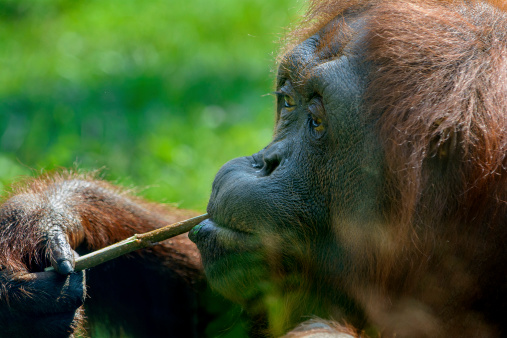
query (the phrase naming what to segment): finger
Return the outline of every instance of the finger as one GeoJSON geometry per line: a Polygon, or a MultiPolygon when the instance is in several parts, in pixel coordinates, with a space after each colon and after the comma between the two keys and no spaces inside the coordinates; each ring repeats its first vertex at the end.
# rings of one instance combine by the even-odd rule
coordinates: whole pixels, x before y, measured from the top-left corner
{"type": "MultiPolygon", "coordinates": [[[[13,311],[28,312],[36,312],[41,315],[74,310],[83,304],[86,295],[85,282],[85,272],[73,273],[65,276],[52,272],[9,274],[0,272],[0,284],[4,286],[0,290],[0,299],[8,299],[9,303],[0,302],[0,318],[6,305],[13,311]]],[[[1,330],[0,331],[0,337],[3,337],[1,330]]]]}
{"type": "Polygon", "coordinates": [[[23,273],[13,273],[0,270],[0,337],[34,337],[41,338],[74,337],[71,333],[83,320],[82,305],[86,297],[85,278],[85,272],[72,273],[68,275],[63,275],[53,272],[23,273]]]}
{"type": "Polygon", "coordinates": [[[61,228],[56,227],[49,231],[48,236],[48,240],[47,245],[51,264],[56,271],[62,274],[68,274],[74,271],[75,264],[73,251],[68,241],[67,235],[63,232],[61,228]]]}

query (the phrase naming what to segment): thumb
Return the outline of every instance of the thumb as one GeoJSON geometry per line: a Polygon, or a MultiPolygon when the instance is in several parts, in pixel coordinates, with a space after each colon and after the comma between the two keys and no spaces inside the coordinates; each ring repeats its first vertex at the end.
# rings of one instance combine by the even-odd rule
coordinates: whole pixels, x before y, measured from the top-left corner
{"type": "Polygon", "coordinates": [[[60,227],[55,227],[48,232],[47,247],[51,264],[56,271],[62,274],[68,274],[74,271],[75,262],[74,261],[74,254],[72,249],[68,241],[68,237],[62,230],[60,227]]]}

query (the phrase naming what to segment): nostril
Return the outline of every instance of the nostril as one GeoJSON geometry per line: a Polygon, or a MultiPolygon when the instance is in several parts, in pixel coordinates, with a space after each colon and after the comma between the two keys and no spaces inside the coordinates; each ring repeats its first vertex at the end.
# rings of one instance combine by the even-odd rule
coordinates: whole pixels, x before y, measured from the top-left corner
{"type": "Polygon", "coordinates": [[[264,176],[268,176],[269,175],[276,170],[276,169],[280,164],[280,158],[277,156],[271,156],[268,158],[264,158],[264,165],[262,169],[262,173],[264,176]]]}
{"type": "Polygon", "coordinates": [[[282,163],[286,161],[285,155],[286,155],[284,151],[282,151],[282,143],[274,143],[261,150],[261,151],[251,156],[252,163],[252,167],[256,169],[256,173],[260,176],[268,176],[272,174],[282,163]]]}

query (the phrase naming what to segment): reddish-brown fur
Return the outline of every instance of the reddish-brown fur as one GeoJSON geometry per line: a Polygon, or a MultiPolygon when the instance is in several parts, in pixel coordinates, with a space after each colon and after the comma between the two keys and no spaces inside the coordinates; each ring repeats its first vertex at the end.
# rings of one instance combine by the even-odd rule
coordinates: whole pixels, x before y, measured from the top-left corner
{"type": "MultiPolygon", "coordinates": [[[[145,201],[132,195],[132,191],[128,191],[96,178],[94,173],[78,174],[70,172],[46,173],[38,178],[28,178],[13,185],[11,193],[6,197],[5,201],[14,196],[28,203],[22,204],[25,208],[30,207],[26,215],[27,221],[21,221],[26,230],[21,232],[10,229],[3,229],[0,239],[0,247],[2,251],[0,258],[0,266],[8,266],[20,270],[28,268],[30,264],[43,264],[40,257],[31,257],[43,240],[39,229],[36,228],[37,222],[48,211],[42,208],[48,204],[46,200],[61,193],[57,187],[64,182],[81,181],[89,182],[94,185],[93,195],[87,195],[87,191],[83,190],[72,198],[73,207],[79,210],[81,217],[80,221],[84,229],[85,243],[82,238],[75,238],[70,234],[69,241],[73,247],[81,246],[87,251],[93,251],[124,239],[137,233],[143,233],[153,229],[195,216],[194,212],[145,201]],[[125,201],[132,203],[132,212],[125,212],[125,201]],[[105,198],[95,195],[97,188],[103,189],[105,198]],[[117,204],[111,202],[110,198],[126,199],[117,204]],[[20,243],[13,247],[12,243],[20,243]]],[[[195,249],[195,245],[189,241],[187,235],[180,235],[149,249],[154,256],[165,257],[164,261],[174,269],[181,272],[183,276],[192,275],[201,269],[200,257],[195,249]]]]}
{"type": "MultiPolygon", "coordinates": [[[[336,228],[336,234],[349,250],[352,264],[345,283],[335,286],[350,295],[365,312],[367,323],[364,328],[367,333],[413,337],[426,336],[497,336],[507,334],[504,316],[507,310],[507,283],[505,271],[507,264],[507,181],[506,163],[507,145],[507,5],[504,1],[326,1],[312,1],[308,17],[293,34],[294,41],[301,41],[322,28],[332,19],[342,14],[359,13],[367,19],[366,58],[373,64],[364,104],[371,120],[375,121],[385,160],[384,194],[386,201],[385,223],[373,224],[362,234],[358,228],[336,228]]],[[[93,250],[132,235],[189,216],[176,210],[165,211],[156,206],[131,197],[114,187],[91,177],[64,174],[36,179],[22,185],[12,195],[22,197],[32,209],[27,215],[24,232],[3,230],[0,237],[1,265],[21,270],[39,264],[32,255],[42,240],[35,222],[46,210],[39,208],[41,196],[51,196],[51,188],[69,180],[89,181],[123,200],[121,208],[94,195],[91,202],[84,191],[73,201],[82,216],[87,250],[93,250]],[[132,201],[135,206],[129,213],[125,201],[132,201]],[[161,220],[155,215],[168,215],[161,220]]],[[[200,262],[193,246],[182,236],[163,246],[155,247],[144,253],[184,276],[198,274],[200,262]]],[[[313,321],[298,328],[288,336],[297,337],[314,334],[359,334],[354,330],[327,322],[320,327],[313,321]]],[[[344,39],[353,39],[352,32],[345,32],[344,39]]],[[[71,242],[80,243],[80,238],[70,237],[71,242]]]]}
{"type": "Polygon", "coordinates": [[[379,231],[353,237],[357,229],[337,229],[337,234],[352,242],[354,269],[345,288],[364,306],[371,325],[388,335],[417,336],[496,336],[506,331],[500,324],[507,305],[507,281],[505,276],[507,231],[505,225],[507,214],[507,12],[507,4],[502,1],[470,1],[466,4],[461,1],[313,1],[307,20],[293,35],[298,42],[317,31],[338,15],[359,12],[367,21],[366,54],[375,71],[370,74],[365,106],[378,128],[378,138],[383,146],[386,163],[384,190],[389,202],[385,225],[379,225],[379,231]]]}
{"type": "MultiPolygon", "coordinates": [[[[51,254],[47,248],[47,225],[58,223],[65,229],[70,244],[80,253],[87,253],[124,239],[137,233],[141,233],[194,216],[196,213],[147,202],[134,196],[127,191],[100,180],[93,174],[80,174],[69,172],[59,172],[23,180],[15,184],[10,195],[6,197],[1,209],[0,223],[0,322],[8,321],[13,327],[5,327],[0,335],[23,335],[65,336],[77,328],[82,331],[85,326],[94,331],[94,325],[110,321],[107,327],[111,334],[118,334],[126,329],[135,335],[148,332],[160,334],[170,322],[181,323],[177,329],[172,324],[172,331],[177,330],[177,337],[185,334],[182,330],[192,335],[196,328],[187,326],[189,322],[196,323],[191,317],[196,315],[195,290],[198,281],[202,281],[202,269],[199,255],[194,244],[190,242],[186,234],[178,236],[152,247],[134,252],[112,262],[97,267],[87,273],[87,280],[89,284],[86,317],[81,307],[67,329],[63,325],[54,329],[49,324],[46,331],[36,331],[36,326],[45,324],[34,324],[33,333],[21,332],[15,321],[24,319],[15,311],[34,306],[36,311],[47,311],[36,305],[29,305],[27,301],[49,303],[54,302],[50,293],[46,296],[37,289],[64,282],[55,275],[33,274],[41,271],[48,265],[51,254]],[[169,316],[165,322],[153,315],[153,311],[169,316]],[[92,319],[85,325],[85,317],[92,319]],[[9,314],[9,305],[15,309],[9,314]]],[[[62,301],[70,306],[79,300],[62,297],[62,301]]],[[[45,323],[48,319],[40,316],[39,321],[45,323]]]]}

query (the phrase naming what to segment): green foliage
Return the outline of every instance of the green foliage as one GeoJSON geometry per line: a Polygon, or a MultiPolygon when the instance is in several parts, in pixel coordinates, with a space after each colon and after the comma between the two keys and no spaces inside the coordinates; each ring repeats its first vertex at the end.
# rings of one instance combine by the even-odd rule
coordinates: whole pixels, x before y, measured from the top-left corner
{"type": "MultiPolygon", "coordinates": [[[[265,94],[273,91],[275,58],[284,29],[296,16],[300,5],[293,0],[193,0],[181,1],[159,0],[141,1],[123,0],[1,0],[0,5],[0,133],[0,190],[5,190],[13,179],[20,175],[35,175],[42,170],[75,166],[87,170],[102,168],[106,178],[124,185],[146,187],[142,194],[153,200],[178,204],[182,207],[205,211],[213,177],[222,164],[235,157],[252,154],[267,144],[271,138],[273,119],[273,99],[265,94]]],[[[206,330],[209,336],[237,337],[246,336],[244,325],[236,308],[212,300],[208,303],[209,311],[218,317],[206,330]]]]}
{"type": "Polygon", "coordinates": [[[214,175],[221,165],[232,158],[253,153],[267,144],[271,136],[273,99],[263,95],[272,91],[277,43],[285,28],[295,19],[300,5],[293,0],[223,0],[217,1],[197,0],[179,1],[157,0],[148,1],[116,0],[4,0],[0,2],[0,66],[0,190],[17,175],[75,165],[85,169],[105,168],[105,177],[123,184],[145,187],[144,195],[153,200],[178,204],[182,207],[204,211],[214,175]]]}

